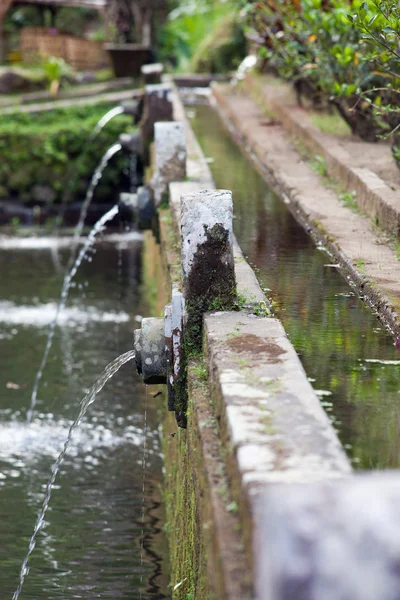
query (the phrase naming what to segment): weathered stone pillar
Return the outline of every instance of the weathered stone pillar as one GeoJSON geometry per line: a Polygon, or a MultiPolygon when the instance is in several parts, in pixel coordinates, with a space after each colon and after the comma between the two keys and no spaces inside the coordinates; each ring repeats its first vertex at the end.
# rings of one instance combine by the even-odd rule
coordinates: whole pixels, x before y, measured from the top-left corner
{"type": "Polygon", "coordinates": [[[153,220],[155,213],[155,209],[151,191],[146,185],[138,188],[136,193],[120,193],[120,202],[131,215],[132,219],[136,224],[140,231],[152,229],[153,220]]]}
{"type": "Polygon", "coordinates": [[[154,84],[161,84],[161,79],[163,72],[163,65],[160,63],[155,63],[153,64],[143,65],[141,68],[141,72],[145,85],[154,84]]]}
{"type": "Polygon", "coordinates": [[[143,146],[146,153],[148,153],[148,148],[154,137],[154,123],[162,121],[173,121],[172,91],[170,86],[166,84],[158,84],[156,85],[149,85],[145,87],[145,94],[143,100],[143,112],[140,124],[143,146]]]}
{"type": "Polygon", "coordinates": [[[153,182],[155,204],[158,206],[167,195],[169,182],[177,181],[184,181],[186,174],[186,146],[184,126],[181,122],[159,122],[154,125],[155,135],[155,170],[153,182]]]}
{"type": "Polygon", "coordinates": [[[257,528],[254,537],[254,567],[256,600],[400,600],[400,476],[394,472],[383,474],[367,474],[336,481],[297,485],[272,485],[255,499],[257,528]]]}
{"type": "Polygon", "coordinates": [[[231,310],[236,302],[236,286],[233,247],[232,217],[233,213],[232,192],[225,190],[204,191],[183,194],[181,200],[181,227],[183,283],[187,314],[185,341],[189,350],[201,348],[203,316],[205,312],[215,310],[231,310]]]}

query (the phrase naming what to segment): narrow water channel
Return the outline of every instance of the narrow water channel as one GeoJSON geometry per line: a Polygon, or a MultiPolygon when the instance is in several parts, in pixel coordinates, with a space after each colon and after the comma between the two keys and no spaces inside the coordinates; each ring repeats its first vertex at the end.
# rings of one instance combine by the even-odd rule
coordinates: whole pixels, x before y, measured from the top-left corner
{"type": "Polygon", "coordinates": [[[392,339],[372,312],[354,293],[335,268],[335,261],[322,249],[316,248],[311,239],[245,156],[241,152],[225,129],[216,113],[209,106],[194,106],[187,111],[204,152],[212,161],[210,165],[217,187],[232,190],[234,202],[234,230],[241,246],[270,297],[276,302],[276,314],[282,321],[290,339],[299,355],[308,376],[319,396],[356,468],[363,469],[400,468],[400,354],[394,347],[392,339]]]}
{"type": "MultiPolygon", "coordinates": [[[[0,249],[0,268],[2,275],[0,297],[0,598],[10,600],[17,585],[21,563],[24,558],[52,465],[67,437],[69,425],[77,415],[79,402],[109,362],[122,353],[132,349],[132,333],[139,315],[147,315],[140,293],[141,273],[141,243],[135,234],[113,236],[96,245],[96,253],[82,265],[56,333],[52,351],[40,387],[36,414],[30,426],[26,425],[26,415],[35,374],[41,360],[48,327],[54,315],[64,273],[60,266],[68,261],[69,247],[57,239],[38,240],[17,242],[8,239],[7,249],[0,249]]],[[[133,364],[128,363],[110,380],[93,405],[76,435],[57,480],[44,527],[39,535],[21,597],[25,600],[118,599],[139,600],[168,598],[168,581],[165,569],[166,543],[162,532],[163,520],[160,493],[162,463],[157,419],[153,398],[148,397],[144,514],[142,525],[143,430],[146,389],[136,375],[133,364]],[[141,554],[142,527],[144,534],[144,548],[141,554]]]]}

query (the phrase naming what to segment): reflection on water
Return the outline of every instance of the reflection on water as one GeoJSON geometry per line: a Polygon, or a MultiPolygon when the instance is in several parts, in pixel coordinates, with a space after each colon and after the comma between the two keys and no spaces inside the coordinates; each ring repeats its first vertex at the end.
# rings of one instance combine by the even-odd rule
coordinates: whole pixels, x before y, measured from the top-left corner
{"type": "MultiPolygon", "coordinates": [[[[91,262],[84,262],[66,310],[56,331],[53,347],[38,396],[37,413],[29,427],[25,422],[32,384],[43,351],[48,325],[54,315],[54,307],[59,295],[63,272],[56,269],[51,248],[0,250],[2,285],[0,305],[0,558],[0,598],[11,598],[18,582],[18,575],[54,460],[61,450],[72,421],[77,416],[79,401],[110,361],[120,353],[131,350],[136,315],[147,313],[138,292],[140,277],[140,243],[126,236],[118,247],[108,242],[97,246],[91,262]],[[118,251],[121,264],[117,275],[118,251]]],[[[98,397],[75,436],[55,485],[51,505],[30,562],[30,572],[21,595],[25,600],[116,599],[138,600],[141,577],[140,554],[142,487],[143,429],[145,390],[129,362],[115,376],[98,397]]],[[[162,558],[166,554],[164,537],[161,531],[163,520],[159,488],[162,468],[157,421],[154,406],[149,402],[147,434],[143,580],[143,599],[168,598],[167,581],[162,558]]],[[[61,265],[67,262],[69,251],[60,247],[61,265]]]]}
{"type": "Polygon", "coordinates": [[[383,468],[400,466],[400,358],[391,338],[367,306],[355,296],[332,263],[332,259],[323,251],[319,251],[285,206],[270,189],[233,142],[222,126],[218,117],[210,107],[195,107],[192,123],[206,155],[214,160],[210,164],[217,187],[233,190],[235,218],[234,228],[242,249],[255,269],[261,283],[271,291],[267,292],[277,304],[277,313],[300,357],[307,373],[333,422],[345,447],[358,468],[383,468]]]}

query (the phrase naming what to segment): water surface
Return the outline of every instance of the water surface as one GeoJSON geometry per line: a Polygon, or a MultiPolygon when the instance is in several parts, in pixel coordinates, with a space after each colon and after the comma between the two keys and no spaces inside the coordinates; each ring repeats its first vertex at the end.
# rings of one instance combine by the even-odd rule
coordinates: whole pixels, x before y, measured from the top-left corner
{"type": "MultiPolygon", "coordinates": [[[[83,263],[56,332],[52,351],[39,389],[37,411],[31,424],[26,426],[26,414],[34,378],[42,356],[48,327],[54,315],[69,251],[64,243],[37,244],[35,248],[11,243],[0,251],[1,288],[0,309],[0,598],[11,599],[18,582],[18,576],[53,463],[62,448],[72,421],[77,416],[79,402],[109,362],[122,353],[132,349],[132,333],[141,314],[147,314],[139,293],[141,270],[140,256],[141,246],[135,235],[116,235],[97,245],[90,261],[83,263]]],[[[110,380],[93,405],[76,435],[57,479],[49,511],[30,562],[30,569],[20,600],[121,599],[131,600],[168,598],[164,559],[166,553],[165,540],[162,533],[163,515],[159,490],[162,466],[157,417],[152,396],[148,397],[143,566],[141,562],[143,427],[146,389],[136,375],[132,363],[128,363],[110,380]]]]}
{"type": "Polygon", "coordinates": [[[215,112],[208,106],[191,107],[192,124],[205,153],[212,161],[210,165],[217,187],[232,190],[234,203],[234,229],[239,242],[264,287],[270,289],[267,293],[276,303],[276,313],[281,320],[323,405],[330,416],[349,455],[357,468],[400,468],[400,353],[393,347],[393,340],[373,313],[355,294],[334,266],[335,261],[322,248],[318,249],[281,200],[273,192],[232,140],[215,112]]]}

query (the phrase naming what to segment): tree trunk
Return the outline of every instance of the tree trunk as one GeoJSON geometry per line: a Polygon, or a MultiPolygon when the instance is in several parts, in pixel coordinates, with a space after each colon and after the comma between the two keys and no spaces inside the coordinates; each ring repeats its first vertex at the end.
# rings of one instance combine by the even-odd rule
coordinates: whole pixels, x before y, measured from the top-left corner
{"type": "Polygon", "coordinates": [[[136,31],[141,43],[146,46],[151,46],[152,38],[152,17],[153,9],[151,8],[141,7],[136,4],[132,4],[132,9],[134,17],[135,23],[135,27],[136,31]]]}
{"type": "Polygon", "coordinates": [[[6,57],[6,50],[4,32],[4,20],[7,12],[13,0],[0,0],[0,62],[4,61],[6,57]]]}

